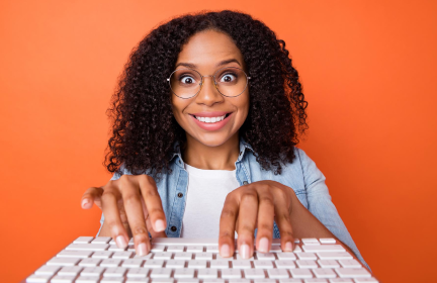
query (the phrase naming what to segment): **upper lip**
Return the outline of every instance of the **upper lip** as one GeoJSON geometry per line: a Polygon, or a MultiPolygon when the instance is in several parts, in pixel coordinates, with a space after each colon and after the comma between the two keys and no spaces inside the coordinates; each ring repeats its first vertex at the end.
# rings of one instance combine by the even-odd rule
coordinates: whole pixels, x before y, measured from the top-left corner
{"type": "Polygon", "coordinates": [[[204,112],[190,113],[190,115],[193,115],[197,117],[218,117],[223,116],[232,112],[220,111],[216,111],[212,112],[204,112]]]}

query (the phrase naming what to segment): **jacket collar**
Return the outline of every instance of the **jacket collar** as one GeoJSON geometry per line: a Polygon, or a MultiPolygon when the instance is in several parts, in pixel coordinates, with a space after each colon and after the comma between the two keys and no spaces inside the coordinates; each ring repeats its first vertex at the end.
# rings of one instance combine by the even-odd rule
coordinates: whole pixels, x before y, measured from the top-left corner
{"type": "MultiPolygon", "coordinates": [[[[245,141],[241,136],[240,138],[239,147],[240,149],[239,156],[236,163],[241,162],[246,152],[246,148],[247,149],[251,151],[254,152],[254,151],[250,144],[245,141]]],[[[176,141],[174,145],[174,152],[170,159],[170,163],[175,157],[179,157],[175,160],[176,163],[179,167],[184,168],[184,163],[181,154],[179,143],[176,141]]]]}

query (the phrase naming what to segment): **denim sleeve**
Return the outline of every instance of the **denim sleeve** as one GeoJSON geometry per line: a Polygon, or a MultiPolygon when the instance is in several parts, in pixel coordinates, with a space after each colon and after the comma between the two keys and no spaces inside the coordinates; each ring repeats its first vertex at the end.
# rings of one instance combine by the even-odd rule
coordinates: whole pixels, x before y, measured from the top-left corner
{"type": "Polygon", "coordinates": [[[303,150],[296,148],[296,154],[300,161],[304,177],[305,186],[307,193],[309,211],[332,233],[342,242],[350,248],[361,262],[370,270],[367,264],[364,260],[346,227],[339,215],[335,206],[332,202],[328,189],[325,183],[325,177],[321,171],[316,166],[315,162],[309,158],[303,150]]]}

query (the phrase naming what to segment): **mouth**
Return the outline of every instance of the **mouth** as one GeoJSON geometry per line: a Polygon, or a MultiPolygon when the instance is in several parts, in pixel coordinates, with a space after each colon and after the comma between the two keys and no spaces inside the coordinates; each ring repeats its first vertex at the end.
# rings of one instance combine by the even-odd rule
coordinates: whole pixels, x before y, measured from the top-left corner
{"type": "Polygon", "coordinates": [[[233,113],[231,111],[230,113],[226,113],[225,115],[210,117],[203,116],[197,115],[198,116],[190,114],[197,120],[203,123],[210,124],[212,124],[217,123],[222,121],[228,117],[233,113]]]}

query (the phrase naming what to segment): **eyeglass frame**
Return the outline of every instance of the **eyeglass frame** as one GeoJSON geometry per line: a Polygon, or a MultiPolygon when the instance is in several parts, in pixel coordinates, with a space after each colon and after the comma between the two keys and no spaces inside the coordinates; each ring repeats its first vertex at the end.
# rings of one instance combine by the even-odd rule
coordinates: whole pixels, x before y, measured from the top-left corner
{"type": "Polygon", "coordinates": [[[243,69],[235,67],[224,67],[215,71],[214,75],[203,76],[196,70],[189,68],[182,68],[174,70],[167,79],[168,82],[171,90],[178,98],[185,99],[189,99],[195,97],[201,90],[204,81],[203,78],[208,77],[213,77],[214,86],[221,95],[227,97],[237,97],[241,95],[246,89],[251,78],[246,73],[243,69]],[[242,71],[245,75],[247,79],[246,85],[243,91],[239,94],[235,96],[228,96],[223,94],[219,89],[217,85],[219,85],[218,84],[215,77],[216,75],[220,70],[227,69],[227,68],[238,69],[242,71]],[[199,84],[199,90],[193,95],[189,97],[185,98],[177,95],[172,89],[170,80],[172,75],[177,71],[179,71],[180,70],[190,70],[195,72],[199,74],[201,80],[199,84]]]}

